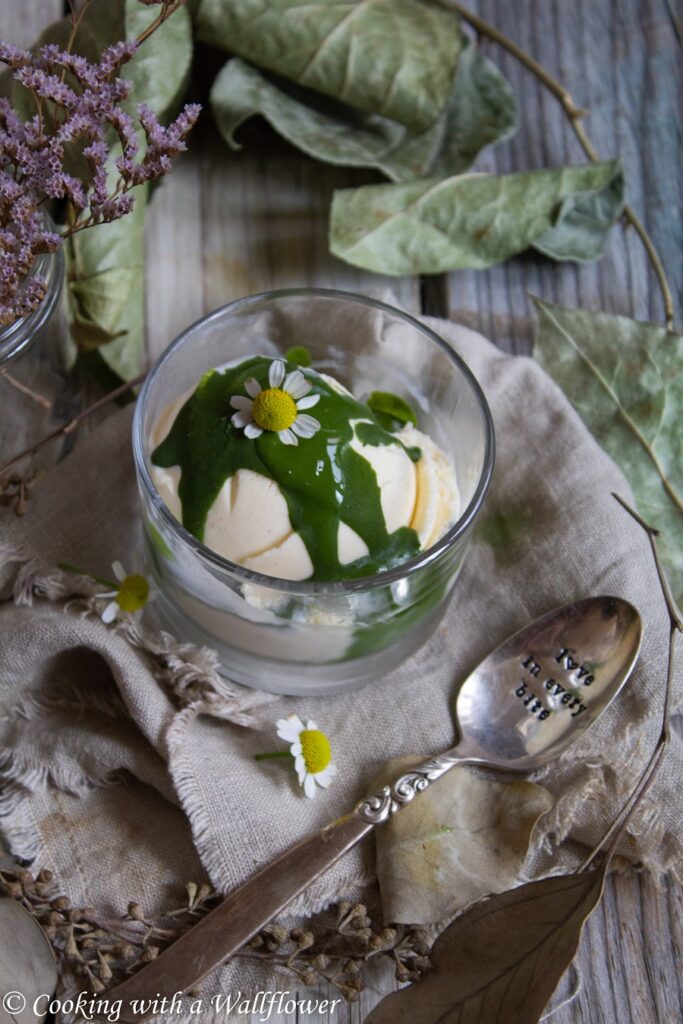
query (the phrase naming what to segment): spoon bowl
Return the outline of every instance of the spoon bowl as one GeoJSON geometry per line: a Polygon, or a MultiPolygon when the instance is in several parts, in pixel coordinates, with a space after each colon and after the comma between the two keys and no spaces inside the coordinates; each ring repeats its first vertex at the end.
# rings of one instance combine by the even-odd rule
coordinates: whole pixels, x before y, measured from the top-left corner
{"type": "Polygon", "coordinates": [[[469,760],[512,770],[529,771],[554,758],[586,731],[622,688],[637,661],[642,635],[641,617],[635,608],[622,598],[603,596],[588,598],[556,609],[511,636],[481,663],[459,689],[455,710],[461,737],[457,750],[469,760]]]}

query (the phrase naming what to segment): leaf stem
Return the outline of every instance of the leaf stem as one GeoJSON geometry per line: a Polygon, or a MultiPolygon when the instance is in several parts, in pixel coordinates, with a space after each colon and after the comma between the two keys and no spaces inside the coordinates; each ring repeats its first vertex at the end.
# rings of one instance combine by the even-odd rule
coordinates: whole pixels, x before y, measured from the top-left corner
{"type": "Polygon", "coordinates": [[[0,466],[0,475],[24,458],[34,454],[51,441],[61,436],[72,433],[82,425],[84,421],[105,405],[121,397],[142,382],[146,375],[146,371],[115,389],[93,403],[66,423],[57,428],[31,446],[15,455],[6,462],[0,466]]]}
{"type": "MultiPolygon", "coordinates": [[[[509,52],[539,79],[560,103],[568,117],[573,130],[584,151],[592,162],[599,162],[600,158],[581,121],[590,112],[577,107],[569,91],[533,58],[497,28],[464,7],[456,0],[436,0],[442,5],[454,10],[482,36],[486,36],[509,52]]],[[[623,209],[623,218],[637,233],[645,249],[658,281],[663,300],[666,326],[672,331],[674,324],[674,302],[664,267],[653,242],[639,217],[630,205],[626,204],[623,209]]]]}
{"type": "Polygon", "coordinates": [[[169,0],[169,2],[164,2],[158,15],[137,38],[136,42],[139,46],[154,32],[177,10],[185,4],[186,0],[169,0]]]}
{"type": "Polygon", "coordinates": [[[279,758],[292,758],[292,755],[290,751],[276,751],[274,752],[265,752],[254,755],[254,759],[258,761],[279,758]]]}
{"type": "Polygon", "coordinates": [[[659,531],[648,523],[617,494],[613,493],[613,497],[646,533],[649,540],[670,623],[668,662],[662,718],[661,732],[656,745],[641,775],[635,788],[619,812],[608,830],[579,869],[583,871],[589,867],[601,851],[605,851],[610,860],[637,806],[653,782],[669,741],[670,735],[669,729],[677,639],[679,633],[683,632],[683,623],[680,612],[673,597],[668,579],[663,569],[656,542],[659,531]]]}

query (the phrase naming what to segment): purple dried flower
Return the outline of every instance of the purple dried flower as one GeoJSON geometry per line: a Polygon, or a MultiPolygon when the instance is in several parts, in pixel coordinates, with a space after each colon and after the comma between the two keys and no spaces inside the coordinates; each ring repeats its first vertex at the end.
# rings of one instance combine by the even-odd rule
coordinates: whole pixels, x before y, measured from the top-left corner
{"type": "MultiPolygon", "coordinates": [[[[46,285],[36,274],[29,276],[39,254],[55,251],[61,243],[60,235],[45,229],[44,205],[45,199],[66,199],[75,213],[62,238],[97,223],[112,221],[128,214],[134,207],[133,187],[156,179],[169,172],[174,157],[186,148],[185,141],[201,110],[197,104],[188,105],[170,126],[162,127],[153,111],[144,104],[139,107],[139,123],[146,140],[145,154],[139,159],[138,129],[134,120],[121,106],[133,87],[128,80],[118,77],[122,67],[134,57],[138,43],[121,41],[106,48],[97,63],[48,43],[36,55],[0,40],[0,61],[10,68],[14,78],[33,94],[37,113],[23,122],[8,100],[0,97],[0,325],[7,325],[28,314],[43,300],[46,285]],[[81,178],[66,170],[67,145],[79,145],[89,171],[81,178]]],[[[167,0],[141,0],[149,5],[167,0]]]]}

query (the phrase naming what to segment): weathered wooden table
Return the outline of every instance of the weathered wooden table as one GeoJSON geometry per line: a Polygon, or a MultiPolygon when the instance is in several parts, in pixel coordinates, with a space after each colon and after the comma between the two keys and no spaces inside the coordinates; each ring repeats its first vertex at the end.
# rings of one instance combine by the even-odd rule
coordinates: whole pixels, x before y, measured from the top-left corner
{"type": "MultiPolygon", "coordinates": [[[[329,255],[326,244],[328,207],[333,189],[374,179],[371,175],[317,164],[291,149],[265,127],[248,128],[248,143],[239,155],[231,153],[207,124],[193,137],[191,149],[152,201],[147,240],[148,357],[153,360],[181,329],[211,309],[241,295],[295,284],[339,287],[373,294],[390,287],[397,302],[411,311],[446,316],[479,329],[502,348],[517,353],[530,353],[534,327],[528,291],[556,302],[657,320],[663,315],[661,298],[642,247],[632,233],[614,229],[605,258],[594,266],[559,265],[526,256],[485,272],[463,272],[427,279],[386,279],[350,268],[329,255]]],[[[682,319],[683,254],[682,113],[683,78],[681,8],[672,0],[471,0],[470,8],[505,32],[566,85],[578,106],[591,110],[586,125],[602,157],[619,156],[625,165],[629,197],[652,235],[675,289],[677,323],[682,319]]],[[[578,996],[551,1015],[555,1024],[672,1024],[683,1021],[683,904],[680,888],[668,883],[658,890],[649,877],[632,874],[610,878],[602,905],[589,920],[574,967],[566,975],[550,1006],[557,1006],[572,993],[580,977],[578,996]]],[[[501,172],[586,160],[556,100],[509,54],[486,44],[513,86],[519,103],[520,127],[517,137],[480,157],[477,169],[501,172]]],[[[31,44],[45,25],[63,13],[63,0],[1,0],[0,37],[19,44],[31,44]]],[[[388,975],[356,1004],[338,1007],[333,1017],[271,1017],[272,1024],[293,1024],[294,1020],[360,1022],[379,997],[396,985],[388,975]]]]}

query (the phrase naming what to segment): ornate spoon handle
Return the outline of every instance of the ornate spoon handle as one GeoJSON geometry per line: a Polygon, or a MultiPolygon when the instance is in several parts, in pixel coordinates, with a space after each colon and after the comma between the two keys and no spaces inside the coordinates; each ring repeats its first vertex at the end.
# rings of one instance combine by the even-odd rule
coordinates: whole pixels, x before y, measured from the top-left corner
{"type": "Polygon", "coordinates": [[[362,799],[357,804],[354,813],[364,820],[374,825],[383,823],[404,806],[412,801],[417,794],[423,791],[455,765],[471,763],[483,763],[480,758],[470,757],[459,754],[456,747],[417,766],[399,777],[391,785],[386,785],[379,791],[362,799]]]}
{"type": "Polygon", "coordinates": [[[106,994],[108,1000],[122,1000],[120,1021],[136,1024],[152,1012],[152,1007],[143,1005],[157,996],[171,998],[192,988],[204,977],[237,951],[298,895],[378,824],[385,821],[455,764],[471,762],[477,759],[460,756],[455,749],[426,762],[359,802],[353,811],[293,846],[235,890],[202,920],[163,952],[159,957],[106,994]]]}

